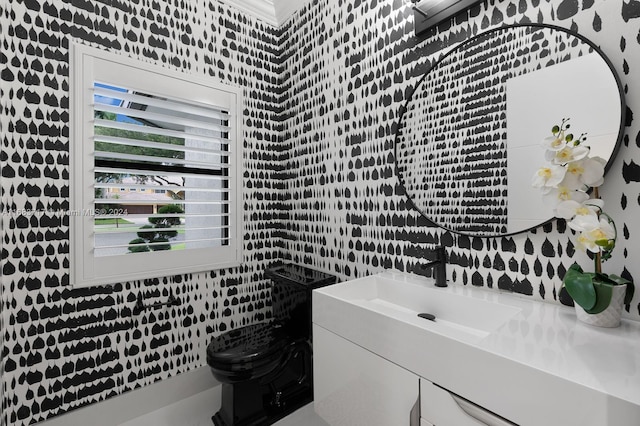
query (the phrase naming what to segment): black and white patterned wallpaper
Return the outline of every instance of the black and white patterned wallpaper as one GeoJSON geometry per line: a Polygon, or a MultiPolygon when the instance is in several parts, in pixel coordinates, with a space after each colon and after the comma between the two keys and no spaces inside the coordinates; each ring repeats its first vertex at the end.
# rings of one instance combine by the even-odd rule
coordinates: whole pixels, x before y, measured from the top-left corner
{"type": "Polygon", "coordinates": [[[279,58],[280,32],[215,0],[166,1],[152,0],[40,0],[8,0],[0,3],[2,118],[1,150],[2,268],[2,415],[0,423],[9,425],[28,424],[158,381],[205,364],[206,346],[213,336],[225,330],[264,319],[269,313],[268,289],[261,270],[281,256],[279,213],[280,208],[280,151],[279,58]],[[69,205],[68,49],[72,38],[91,45],[195,75],[209,77],[244,89],[244,187],[244,264],[240,268],[125,283],[111,286],[73,290],[69,285],[69,239],[68,218],[63,214],[69,205]],[[149,303],[165,301],[169,290],[182,302],[179,307],[157,309],[138,315],[131,313],[140,292],[149,303]]]}
{"type": "MultiPolygon", "coordinates": [[[[357,1],[324,0],[311,2],[286,27],[285,55],[284,108],[289,117],[284,124],[284,142],[289,152],[286,167],[290,174],[287,184],[291,210],[287,212],[286,253],[295,261],[308,263],[348,278],[366,275],[391,267],[412,272],[436,244],[446,245],[450,260],[448,276],[454,283],[514,291],[533,300],[570,303],[560,291],[564,271],[576,260],[588,269],[592,263],[586,255],[574,249],[573,239],[563,222],[555,222],[527,233],[501,238],[463,237],[432,226],[408,206],[394,172],[393,143],[398,114],[413,84],[442,54],[475,34],[507,24],[536,22],[550,24],[576,31],[598,44],[620,75],[628,104],[625,134],[622,146],[601,191],[608,210],[616,219],[620,235],[614,257],[606,263],[603,270],[639,280],[640,268],[633,260],[640,252],[639,196],[640,167],[640,126],[634,120],[634,112],[640,108],[638,69],[640,65],[640,1],[609,2],[602,0],[489,0],[472,7],[464,14],[429,31],[422,40],[413,35],[413,15],[408,1],[357,1]]],[[[624,316],[640,320],[640,296],[635,297],[624,316]]]]}
{"type": "MultiPolygon", "coordinates": [[[[393,138],[399,110],[410,88],[440,54],[479,32],[505,24],[533,22],[548,23],[577,31],[595,42],[612,61],[625,86],[628,109],[627,126],[623,145],[602,190],[608,209],[618,221],[620,236],[615,257],[604,266],[606,271],[617,272],[629,278],[638,277],[640,271],[630,259],[640,250],[635,217],[639,208],[637,183],[640,179],[637,163],[640,127],[634,123],[633,69],[640,65],[638,35],[640,2],[616,3],[592,0],[536,1],[492,1],[480,3],[454,22],[441,24],[423,40],[417,40],[412,32],[412,13],[407,2],[363,1],[315,1],[287,26],[285,96],[284,108],[290,116],[285,123],[285,143],[290,151],[286,166],[291,174],[288,184],[291,202],[286,240],[289,255],[296,261],[308,262],[346,277],[361,276],[391,267],[413,271],[417,262],[428,256],[428,248],[440,243],[450,248],[449,278],[459,284],[469,284],[513,291],[537,300],[558,302],[561,277],[575,259],[588,268],[591,263],[584,254],[575,252],[571,236],[562,223],[553,223],[532,232],[504,238],[474,238],[453,234],[428,225],[424,219],[409,209],[393,172],[393,138]]],[[[636,297],[625,316],[640,320],[639,303],[636,297]]]]}
{"type": "MultiPolygon", "coordinates": [[[[0,81],[2,258],[2,422],[10,426],[33,423],[205,364],[205,347],[213,335],[236,326],[262,320],[269,315],[269,290],[261,272],[268,264],[281,259],[304,263],[346,279],[393,268],[412,271],[434,245],[444,243],[450,256],[449,279],[459,283],[511,290],[538,300],[557,302],[561,276],[575,258],[588,267],[587,256],[574,252],[570,235],[559,222],[526,234],[502,238],[470,238],[438,230],[408,208],[394,172],[393,141],[398,111],[412,85],[442,51],[488,28],[515,22],[546,22],[573,29],[599,44],[618,70],[627,93],[628,121],[624,143],[602,191],[621,234],[616,252],[604,269],[631,277],[640,277],[640,265],[632,260],[639,255],[640,127],[632,118],[640,105],[640,41],[640,3],[634,0],[522,0],[482,2],[452,24],[444,23],[420,41],[413,36],[413,14],[408,0],[312,0],[278,30],[215,0],[6,0],[0,3],[0,81]],[[68,287],[68,222],[60,212],[68,208],[68,55],[69,37],[127,55],[244,87],[245,98],[244,167],[244,264],[240,268],[78,290],[68,287]],[[170,287],[183,304],[134,316],[131,311],[139,291],[152,301],[164,300],[170,287]]],[[[638,295],[625,315],[640,321],[638,295]]]]}

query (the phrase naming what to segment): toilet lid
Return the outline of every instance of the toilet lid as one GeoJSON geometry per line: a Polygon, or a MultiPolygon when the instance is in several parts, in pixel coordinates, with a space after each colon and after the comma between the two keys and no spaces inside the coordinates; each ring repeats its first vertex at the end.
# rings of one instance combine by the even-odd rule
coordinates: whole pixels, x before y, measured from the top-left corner
{"type": "Polygon", "coordinates": [[[336,282],[336,277],[307,267],[293,264],[283,264],[285,265],[270,267],[265,270],[265,276],[276,282],[284,282],[290,285],[297,285],[310,291],[336,282]]]}
{"type": "Polygon", "coordinates": [[[207,357],[210,362],[219,363],[235,363],[250,362],[279,353],[282,349],[290,343],[288,336],[283,332],[281,328],[270,323],[261,323],[247,326],[224,333],[213,340],[209,345],[207,349],[207,357]]]}

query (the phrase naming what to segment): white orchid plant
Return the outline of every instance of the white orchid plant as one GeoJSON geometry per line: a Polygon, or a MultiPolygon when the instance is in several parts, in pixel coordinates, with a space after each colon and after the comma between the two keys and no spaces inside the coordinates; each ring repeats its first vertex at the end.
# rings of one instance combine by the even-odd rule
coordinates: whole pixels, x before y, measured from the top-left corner
{"type": "Polygon", "coordinates": [[[633,296],[634,287],[632,282],[616,275],[602,273],[602,262],[609,259],[616,243],[617,233],[615,222],[603,209],[604,205],[603,201],[599,196],[598,187],[604,182],[605,160],[599,157],[590,157],[590,147],[584,144],[587,138],[585,133],[576,138],[570,131],[569,119],[563,119],[560,125],[553,126],[552,135],[544,139],[542,144],[545,149],[545,160],[548,162],[533,175],[532,186],[541,189],[545,202],[553,204],[556,217],[567,220],[568,226],[578,234],[576,245],[578,249],[592,253],[594,261],[594,273],[585,273],[577,263],[573,264],[566,273],[563,282],[565,287],[575,302],[587,312],[593,314],[600,313],[609,306],[612,294],[612,286],[627,284],[625,303],[629,304],[633,296]]]}

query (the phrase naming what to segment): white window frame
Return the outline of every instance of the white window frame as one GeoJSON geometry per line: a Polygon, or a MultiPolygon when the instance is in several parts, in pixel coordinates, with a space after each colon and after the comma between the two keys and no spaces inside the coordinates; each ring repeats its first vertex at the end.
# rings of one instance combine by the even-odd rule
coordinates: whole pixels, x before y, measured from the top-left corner
{"type": "Polygon", "coordinates": [[[181,73],[73,42],[70,51],[70,209],[69,213],[70,231],[70,284],[75,287],[84,287],[220,269],[239,266],[242,259],[242,110],[243,101],[241,89],[192,75],[181,73]],[[114,83],[122,82],[122,86],[160,95],[178,97],[205,104],[223,103],[229,106],[231,118],[229,122],[229,203],[228,207],[229,233],[229,244],[221,247],[199,248],[171,251],[160,251],[110,256],[93,256],[94,240],[93,236],[94,218],[92,214],[94,199],[94,115],[93,107],[84,107],[93,103],[93,86],[97,75],[108,73],[114,83]]]}

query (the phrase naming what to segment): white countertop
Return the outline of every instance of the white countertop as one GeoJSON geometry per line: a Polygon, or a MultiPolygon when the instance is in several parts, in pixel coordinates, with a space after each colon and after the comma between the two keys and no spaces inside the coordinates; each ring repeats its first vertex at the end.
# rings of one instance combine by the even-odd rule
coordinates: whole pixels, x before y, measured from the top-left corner
{"type": "MultiPolygon", "coordinates": [[[[573,308],[544,302],[533,301],[507,293],[448,283],[449,287],[436,289],[514,307],[521,310],[504,324],[484,337],[472,340],[439,335],[436,328],[426,335],[424,328],[382,318],[380,314],[356,307],[344,312],[344,302],[331,297],[329,288],[321,289],[314,296],[314,322],[444,387],[523,425],[569,425],[585,425],[640,426],[640,322],[624,320],[619,328],[599,328],[578,322],[573,308]],[[538,412],[529,412],[534,406],[538,412]],[[566,411],[574,412],[570,418],[566,411]],[[560,420],[564,416],[571,420],[560,420]]],[[[384,279],[428,286],[433,286],[433,280],[416,275],[394,271],[386,271],[375,276],[384,279]]],[[[346,282],[337,285],[350,285],[346,282]]]]}

